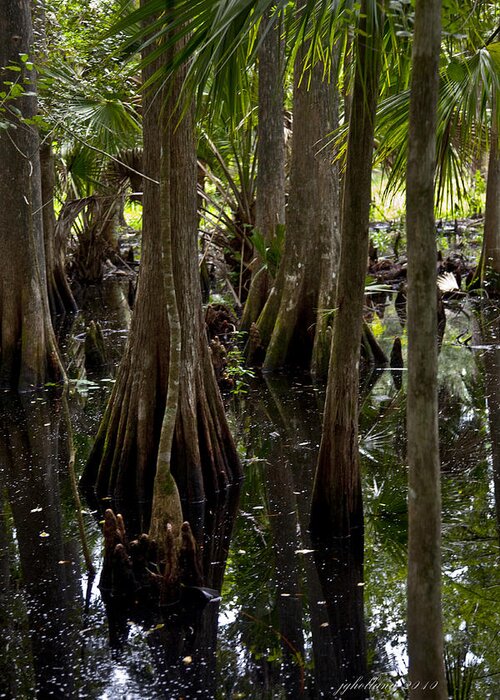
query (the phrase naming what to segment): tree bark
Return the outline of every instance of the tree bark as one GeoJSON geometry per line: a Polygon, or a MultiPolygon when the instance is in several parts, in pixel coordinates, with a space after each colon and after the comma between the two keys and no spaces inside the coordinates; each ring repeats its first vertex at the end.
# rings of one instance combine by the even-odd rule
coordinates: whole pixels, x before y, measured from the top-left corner
{"type": "Polygon", "coordinates": [[[285,247],[275,287],[257,323],[263,347],[267,349],[263,369],[271,370],[287,365],[296,365],[309,368],[315,347],[314,369],[324,368],[316,334],[326,334],[323,322],[318,323],[324,308],[333,309],[335,292],[335,271],[338,260],[339,242],[338,223],[339,201],[338,170],[329,153],[319,153],[324,138],[337,127],[338,93],[331,77],[324,74],[324,65],[320,62],[310,69],[304,71],[304,60],[308,49],[304,45],[298,51],[294,66],[293,123],[290,188],[286,218],[286,232],[285,247]]]}
{"type": "MultiPolygon", "coordinates": [[[[363,614],[363,571],[364,529],[358,439],[358,404],[360,351],[363,328],[364,291],[369,239],[368,233],[371,196],[371,178],[375,113],[378,93],[379,59],[383,13],[378,9],[373,26],[363,1],[360,12],[359,29],[356,40],[356,69],[349,128],[347,162],[344,184],[339,275],[322,436],[311,502],[311,540],[317,543],[316,560],[322,585],[329,602],[328,614],[334,640],[335,657],[345,661],[336,668],[342,683],[359,679],[357,686],[367,681],[365,632],[363,614]],[[338,628],[343,631],[337,636],[334,631],[338,628]]],[[[350,689],[345,697],[364,698],[364,690],[350,689]]]]}
{"type": "Polygon", "coordinates": [[[41,182],[43,214],[43,227],[47,275],[47,287],[50,311],[53,321],[58,317],[63,317],[67,314],[77,312],[77,307],[66,275],[65,264],[65,244],[57,234],[54,200],[55,179],[54,158],[50,143],[46,142],[42,144],[40,148],[41,182]]]}
{"type": "MultiPolygon", "coordinates": [[[[214,496],[241,476],[241,468],[213,371],[203,319],[197,258],[196,157],[191,110],[179,107],[174,111],[160,105],[157,88],[144,94],[144,166],[146,176],[143,187],[143,253],[130,334],[115,386],[82,479],[83,486],[95,486],[99,497],[113,496],[118,510],[125,511],[130,530],[143,531],[147,529],[150,517],[150,502],[156,470],[159,444],[167,397],[171,352],[178,352],[178,341],[173,338],[167,312],[169,295],[165,285],[173,283],[165,274],[165,249],[161,234],[160,210],[170,219],[174,285],[179,317],[182,353],[180,358],[178,403],[171,457],[171,470],[181,497],[189,504],[214,496]],[[167,124],[170,131],[169,174],[170,206],[160,202],[160,158],[161,130],[167,124]]],[[[182,78],[181,74],[174,79],[168,104],[177,105],[182,78]]],[[[150,65],[144,70],[144,80],[148,79],[158,66],[150,65]]]]}
{"type": "MultiPolygon", "coordinates": [[[[261,43],[258,53],[258,74],[259,78],[258,99],[258,125],[256,197],[256,212],[255,229],[268,243],[275,234],[277,225],[284,225],[285,219],[285,144],[283,119],[284,101],[284,44],[280,34],[280,16],[270,9],[259,27],[261,43]]],[[[245,304],[240,326],[242,330],[249,330],[252,324],[257,321],[267,298],[271,281],[268,270],[263,268],[263,261],[258,257],[253,265],[251,286],[245,304]]]]}
{"type": "Polygon", "coordinates": [[[447,698],[447,691],[444,668],[441,598],[441,508],[438,430],[436,309],[436,254],[434,204],[435,144],[441,28],[441,0],[417,0],[413,49],[407,181],[408,308],[408,376],[407,419],[409,482],[408,610],[407,614],[410,698],[447,698]]]}
{"type": "Polygon", "coordinates": [[[489,157],[486,196],[484,230],[482,253],[479,265],[481,284],[487,284],[488,292],[496,294],[500,293],[500,155],[499,140],[500,136],[498,126],[500,118],[499,113],[498,99],[495,94],[493,101],[490,152],[489,157]]]}
{"type": "MultiPolygon", "coordinates": [[[[77,306],[70,288],[66,273],[65,248],[65,242],[57,230],[54,206],[55,176],[55,165],[50,135],[46,135],[40,145],[41,194],[42,200],[42,214],[47,276],[47,287],[49,306],[53,323],[57,318],[61,319],[68,313],[77,312],[77,306]]],[[[32,4],[34,44],[37,66],[43,65],[47,59],[46,17],[44,0],[38,0],[32,4]]]]}
{"type": "Polygon", "coordinates": [[[23,121],[33,118],[37,113],[36,85],[34,73],[18,55],[30,53],[33,36],[30,3],[26,0],[13,3],[6,0],[0,0],[0,90],[9,94],[13,88],[5,83],[11,81],[24,88],[24,94],[4,101],[4,110],[0,115],[0,121],[6,127],[0,129],[0,160],[2,167],[0,174],[0,255],[5,262],[0,283],[0,384],[25,390],[43,384],[49,380],[59,380],[64,376],[51,323],[47,294],[42,215],[42,201],[38,134],[34,126],[23,121]],[[17,72],[8,70],[9,65],[21,69],[17,72]]]}
{"type": "MultiPolygon", "coordinates": [[[[174,529],[176,536],[180,531],[182,520],[182,512],[178,489],[171,472],[172,449],[179,398],[180,374],[182,349],[181,330],[174,277],[171,192],[171,165],[172,119],[160,122],[162,148],[160,159],[160,182],[161,236],[163,247],[163,267],[169,331],[169,350],[168,383],[158,451],[151,512],[150,535],[159,545],[162,552],[165,536],[169,525],[174,529]]],[[[168,101],[164,110],[170,115],[174,111],[168,101]]]]}
{"type": "Polygon", "coordinates": [[[356,71],[350,121],[342,216],[342,246],[327,391],[323,422],[323,431],[311,505],[311,526],[313,537],[323,541],[350,536],[360,538],[360,549],[363,541],[363,518],[358,443],[358,405],[360,349],[363,325],[364,291],[369,239],[368,234],[371,193],[371,176],[375,112],[378,93],[378,86],[381,12],[378,13],[378,27],[371,26],[367,23],[365,2],[362,6],[356,48],[356,71]]]}

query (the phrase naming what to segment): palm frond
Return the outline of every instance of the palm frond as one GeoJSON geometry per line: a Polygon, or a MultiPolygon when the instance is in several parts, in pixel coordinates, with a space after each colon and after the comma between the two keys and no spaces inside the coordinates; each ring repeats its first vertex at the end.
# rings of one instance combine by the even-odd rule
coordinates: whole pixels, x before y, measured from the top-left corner
{"type": "MultiPolygon", "coordinates": [[[[491,124],[491,108],[493,93],[498,90],[500,72],[497,63],[500,54],[495,43],[479,50],[473,56],[453,58],[441,71],[438,108],[436,189],[438,206],[455,201],[463,201],[467,193],[467,179],[473,157],[487,149],[491,124]]],[[[389,196],[403,186],[407,162],[409,104],[409,88],[385,99],[380,105],[378,112],[378,137],[377,161],[382,164],[388,176],[385,195],[389,196]]]]}

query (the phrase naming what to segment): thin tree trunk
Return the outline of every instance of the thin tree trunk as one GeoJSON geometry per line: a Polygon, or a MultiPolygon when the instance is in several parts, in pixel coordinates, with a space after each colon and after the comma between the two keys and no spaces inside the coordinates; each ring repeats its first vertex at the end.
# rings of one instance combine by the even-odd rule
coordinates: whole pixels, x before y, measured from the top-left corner
{"type": "MultiPolygon", "coordinates": [[[[259,27],[261,42],[258,54],[259,91],[258,96],[258,122],[256,219],[255,228],[267,243],[275,234],[277,225],[283,225],[285,220],[285,146],[283,116],[284,104],[284,44],[280,34],[280,15],[273,10],[269,10],[259,27]]],[[[260,314],[267,298],[270,285],[269,271],[262,269],[263,261],[257,258],[252,270],[252,281],[240,325],[243,330],[249,330],[260,314]]]]}
{"type": "Polygon", "coordinates": [[[175,535],[179,535],[182,521],[182,511],[178,489],[171,472],[172,449],[179,398],[180,376],[182,347],[181,330],[174,278],[171,191],[171,156],[172,108],[168,99],[162,111],[162,144],[160,174],[161,236],[163,244],[163,267],[170,339],[167,393],[160,437],[153,491],[150,528],[149,535],[162,546],[168,526],[173,526],[175,535]]]}
{"type": "Polygon", "coordinates": [[[417,0],[413,48],[407,181],[408,301],[408,380],[407,417],[409,484],[408,506],[409,516],[408,613],[407,611],[410,698],[447,698],[447,691],[444,668],[441,598],[441,508],[438,430],[436,309],[436,255],[434,205],[435,141],[441,28],[441,0],[417,0]]]}
{"type": "Polygon", "coordinates": [[[491,119],[492,119],[486,195],[484,231],[482,252],[479,265],[481,284],[487,284],[488,291],[498,294],[500,290],[500,156],[498,123],[500,118],[499,113],[498,99],[495,94],[491,119]]]}
{"type": "Polygon", "coordinates": [[[360,349],[363,325],[364,288],[368,251],[368,233],[371,196],[371,176],[375,111],[378,93],[380,33],[381,13],[378,14],[379,27],[367,26],[365,3],[361,9],[361,16],[357,41],[356,73],[349,131],[347,163],[342,218],[342,247],[339,270],[339,278],[322,437],[311,506],[311,524],[313,536],[321,540],[352,535],[354,530],[362,538],[363,519],[358,444],[358,405],[360,349]]]}
{"type": "Polygon", "coordinates": [[[365,633],[363,615],[363,589],[358,584],[363,581],[364,528],[358,441],[358,406],[360,350],[363,326],[364,290],[369,238],[368,234],[371,197],[371,176],[375,115],[378,93],[379,61],[383,15],[379,9],[372,23],[364,1],[361,7],[356,46],[356,70],[350,120],[341,227],[342,235],[338,285],[321,445],[313,488],[311,508],[311,536],[318,546],[316,559],[323,588],[329,595],[328,615],[334,640],[335,655],[339,660],[338,673],[343,682],[356,682],[356,687],[347,691],[346,698],[364,698],[366,693],[357,687],[367,681],[365,633]],[[339,627],[342,631],[337,637],[335,630],[339,627]]]}

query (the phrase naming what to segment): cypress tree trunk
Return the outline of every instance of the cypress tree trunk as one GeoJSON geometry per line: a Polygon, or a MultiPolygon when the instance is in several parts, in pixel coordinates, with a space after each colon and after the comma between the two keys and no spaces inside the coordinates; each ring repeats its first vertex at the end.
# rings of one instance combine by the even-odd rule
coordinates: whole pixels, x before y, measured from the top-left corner
{"type": "MultiPolygon", "coordinates": [[[[50,311],[53,323],[57,317],[63,317],[68,313],[77,312],[77,306],[70,288],[66,274],[65,243],[63,236],[57,234],[56,219],[54,208],[55,174],[55,165],[50,136],[45,135],[40,147],[40,162],[43,232],[44,236],[47,279],[47,288],[50,311]]],[[[32,6],[33,19],[34,48],[36,57],[37,67],[47,62],[46,17],[44,0],[36,0],[32,6]]]]}
{"type": "MultiPolygon", "coordinates": [[[[286,231],[285,248],[275,286],[257,322],[261,343],[267,350],[263,368],[270,370],[290,364],[310,368],[316,334],[324,329],[323,324],[316,325],[318,307],[333,308],[335,291],[334,269],[338,260],[339,243],[338,222],[339,196],[337,166],[332,165],[330,153],[319,153],[323,140],[337,125],[338,96],[336,86],[324,73],[324,65],[319,63],[304,72],[304,60],[307,50],[304,44],[297,53],[294,70],[292,154],[290,176],[290,188],[286,218],[286,231]]],[[[314,363],[319,367],[320,362],[317,358],[314,363]]]]}
{"type": "Polygon", "coordinates": [[[381,13],[378,14],[379,27],[367,26],[366,4],[362,5],[359,26],[361,36],[368,32],[368,39],[358,37],[356,43],[356,72],[350,121],[342,216],[342,246],[327,391],[323,423],[323,432],[313,492],[311,512],[312,535],[320,540],[351,535],[353,527],[362,539],[363,522],[358,444],[358,415],[359,363],[362,332],[365,277],[368,254],[368,236],[374,125],[378,86],[381,13]]]}
{"type": "MultiPolygon", "coordinates": [[[[280,19],[277,13],[269,10],[259,27],[261,42],[258,54],[258,68],[259,82],[258,101],[257,186],[255,228],[267,243],[272,239],[278,225],[283,225],[285,220],[285,145],[283,120],[284,98],[283,77],[284,65],[284,44],[280,34],[280,19]]],[[[268,270],[262,268],[263,261],[257,258],[253,266],[252,281],[240,325],[243,330],[248,330],[257,319],[266,301],[271,281],[268,270]]]]}
{"type": "Polygon", "coordinates": [[[5,262],[0,283],[0,384],[25,390],[52,380],[59,380],[64,376],[51,323],[47,294],[41,206],[42,205],[38,133],[34,127],[21,121],[33,117],[37,111],[36,86],[34,74],[19,57],[19,53],[29,55],[33,38],[32,20],[29,0],[14,2],[0,0],[0,90],[9,94],[15,88],[5,83],[11,81],[22,87],[27,94],[4,100],[4,111],[0,112],[0,121],[6,126],[0,130],[0,255],[5,262]],[[8,71],[9,64],[20,68],[20,72],[8,71]]]}
{"type": "Polygon", "coordinates": [[[409,480],[408,505],[409,509],[408,636],[410,698],[447,698],[447,691],[444,668],[441,599],[441,509],[438,431],[436,307],[436,254],[434,208],[435,141],[441,28],[441,0],[417,0],[413,49],[407,182],[408,302],[408,375],[407,420],[409,480]]]}
{"type": "Polygon", "coordinates": [[[57,234],[56,220],[54,209],[54,199],[55,179],[54,158],[50,143],[43,143],[40,148],[41,184],[43,211],[43,226],[47,275],[47,287],[50,311],[53,321],[56,317],[77,311],[77,306],[70,288],[66,274],[65,265],[64,243],[57,234]]]}
{"type": "MultiPolygon", "coordinates": [[[[152,495],[169,381],[170,353],[179,351],[177,339],[173,349],[167,309],[172,310],[172,290],[167,293],[166,284],[171,284],[171,278],[165,276],[165,248],[161,233],[166,228],[159,215],[169,218],[176,303],[178,308],[182,351],[180,356],[178,401],[170,467],[182,499],[194,503],[214,495],[241,476],[239,459],[229,430],[211,362],[202,313],[201,294],[197,261],[196,160],[192,118],[189,108],[180,120],[180,112],[173,113],[162,107],[157,88],[144,95],[144,169],[149,179],[144,179],[142,261],[129,338],[115,386],[82,478],[82,486],[95,487],[99,497],[113,496],[119,509],[125,512],[129,529],[147,530],[150,516],[149,505],[152,495]],[[160,202],[160,170],[162,134],[167,124],[170,131],[169,141],[168,170],[162,176],[169,182],[170,206],[160,202]]],[[[168,104],[177,104],[182,76],[174,80],[168,104]]],[[[148,79],[157,66],[151,65],[145,69],[144,80],[148,79]]]]}
{"type": "Polygon", "coordinates": [[[383,15],[379,9],[375,16],[367,14],[366,2],[362,2],[356,45],[356,70],[350,120],[342,215],[342,235],[338,285],[321,445],[313,488],[311,508],[311,535],[318,548],[316,559],[323,588],[329,595],[328,615],[332,631],[340,628],[342,633],[334,634],[335,658],[342,659],[336,671],[343,682],[355,683],[355,687],[346,690],[346,697],[357,699],[366,697],[362,686],[367,681],[365,633],[363,615],[363,589],[358,586],[363,580],[364,528],[358,441],[358,406],[360,350],[363,325],[364,290],[369,238],[368,233],[371,196],[371,176],[375,114],[378,92],[379,60],[383,15]]]}

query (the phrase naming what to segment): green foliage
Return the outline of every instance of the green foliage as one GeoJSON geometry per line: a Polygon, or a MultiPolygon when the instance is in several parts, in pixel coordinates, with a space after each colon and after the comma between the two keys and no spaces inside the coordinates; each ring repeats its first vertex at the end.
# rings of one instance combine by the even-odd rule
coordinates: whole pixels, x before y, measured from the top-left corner
{"type": "MultiPolygon", "coordinates": [[[[467,202],[469,189],[469,174],[472,163],[484,153],[488,146],[491,124],[491,109],[494,94],[498,92],[500,71],[499,54],[496,43],[467,56],[455,56],[441,69],[438,108],[436,193],[438,206],[453,209],[454,202],[467,202]]],[[[406,175],[409,107],[409,89],[388,97],[380,104],[378,112],[378,138],[377,161],[383,165],[388,175],[386,190],[387,197],[403,188],[406,175]]]]}
{"type": "Polygon", "coordinates": [[[109,162],[109,155],[116,156],[121,150],[141,144],[140,101],[137,95],[139,85],[137,63],[127,61],[125,54],[117,55],[114,50],[117,39],[104,39],[103,35],[121,8],[120,2],[82,5],[72,0],[49,0],[46,4],[46,46],[37,60],[40,107],[44,120],[44,136],[51,139],[58,158],[58,170],[61,199],[88,196],[102,180],[104,171],[109,162]]]}
{"type": "Polygon", "coordinates": [[[232,383],[231,392],[232,396],[240,396],[247,393],[249,388],[249,381],[255,377],[255,373],[245,366],[245,359],[243,353],[240,348],[235,347],[227,353],[227,365],[224,371],[225,377],[232,383]]]}
{"type": "Polygon", "coordinates": [[[36,93],[32,91],[32,73],[34,66],[27,54],[21,53],[19,56],[19,62],[12,62],[5,66],[0,68],[0,72],[4,72],[4,78],[1,82],[0,99],[0,130],[17,129],[16,122],[28,124],[36,123],[36,119],[24,117],[18,105],[19,99],[23,97],[36,97],[36,93]],[[6,80],[5,77],[12,77],[12,80],[6,80]]]}
{"type": "Polygon", "coordinates": [[[467,195],[467,205],[470,212],[475,213],[479,213],[483,211],[485,203],[486,187],[486,182],[480,170],[475,170],[473,181],[467,195]]]}
{"type": "Polygon", "coordinates": [[[285,232],[285,226],[282,224],[278,224],[275,229],[273,236],[268,241],[258,230],[254,230],[251,237],[251,241],[264,267],[269,271],[273,278],[275,278],[281,259],[284,248],[285,232]]]}

